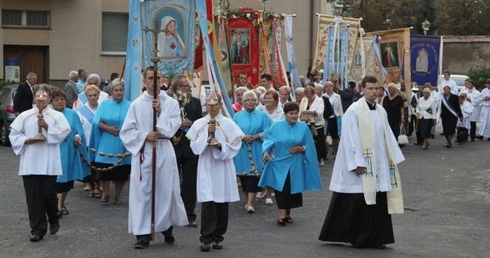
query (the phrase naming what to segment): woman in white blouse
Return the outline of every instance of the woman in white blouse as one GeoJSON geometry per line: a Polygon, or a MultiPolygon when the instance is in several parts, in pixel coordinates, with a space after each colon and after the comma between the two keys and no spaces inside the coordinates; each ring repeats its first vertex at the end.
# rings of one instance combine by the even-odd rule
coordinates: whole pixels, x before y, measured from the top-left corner
{"type": "Polygon", "coordinates": [[[422,92],[423,92],[423,96],[418,100],[418,104],[416,109],[417,117],[419,118],[418,123],[418,129],[420,136],[422,140],[422,149],[426,150],[430,144],[429,144],[428,140],[430,136],[432,126],[435,125],[437,116],[436,110],[437,110],[436,102],[431,96],[431,90],[428,88],[424,88],[422,92]]]}
{"type": "Polygon", "coordinates": [[[284,119],[284,113],[281,107],[279,107],[279,95],[277,91],[273,90],[268,90],[264,95],[264,106],[260,106],[259,109],[260,110],[264,111],[268,116],[271,121],[274,122],[284,119]]]}
{"type": "Polygon", "coordinates": [[[341,98],[340,95],[334,92],[334,86],[332,82],[328,81],[324,84],[325,90],[325,96],[327,96],[334,111],[334,114],[327,118],[328,124],[327,129],[332,139],[333,151],[334,159],[338,149],[340,139],[340,135],[341,127],[338,125],[341,125],[341,118],[343,115],[343,110],[341,102],[341,98]]]}

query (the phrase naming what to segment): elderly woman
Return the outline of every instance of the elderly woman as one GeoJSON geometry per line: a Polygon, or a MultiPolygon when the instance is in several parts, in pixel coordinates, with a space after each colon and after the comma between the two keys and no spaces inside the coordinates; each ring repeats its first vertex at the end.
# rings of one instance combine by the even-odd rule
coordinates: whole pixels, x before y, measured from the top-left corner
{"type": "Polygon", "coordinates": [[[275,122],[284,118],[284,113],[281,107],[279,107],[279,95],[277,91],[273,90],[269,90],[265,93],[264,98],[264,105],[259,108],[260,110],[265,112],[272,122],[275,122]]]}
{"type": "Polygon", "coordinates": [[[265,134],[265,139],[262,145],[263,155],[263,161],[267,162],[259,182],[260,187],[268,186],[275,190],[275,196],[279,211],[277,223],[282,226],[288,223],[293,223],[291,216],[291,208],[302,207],[302,193],[306,190],[321,190],[321,180],[314,142],[308,126],[304,123],[298,122],[299,112],[299,107],[297,103],[293,102],[289,102],[285,104],[284,109],[286,119],[281,120],[272,124],[265,134]]]}
{"type": "Polygon", "coordinates": [[[103,190],[103,194],[101,198],[101,202],[106,203],[110,201],[110,181],[115,181],[115,186],[114,205],[121,205],[120,196],[121,192],[129,176],[131,160],[129,155],[126,154],[127,150],[122,143],[119,137],[119,132],[129,109],[130,102],[124,99],[124,82],[116,78],[112,83],[112,94],[113,98],[101,103],[94,116],[92,128],[90,145],[97,151],[94,160],[97,168],[99,180],[103,190]]]}
{"type": "Polygon", "coordinates": [[[288,86],[281,86],[279,89],[279,104],[278,104],[281,108],[281,110],[284,106],[284,104],[288,102],[291,92],[291,88],[288,86]]]}
{"type": "Polygon", "coordinates": [[[98,103],[100,103],[108,98],[109,98],[109,94],[103,91],[101,93],[100,88],[100,84],[101,80],[98,74],[90,74],[87,78],[86,82],[83,89],[83,92],[79,93],[78,98],[73,105],[73,109],[76,110],[82,106],[87,103],[88,99],[87,94],[86,96],[85,90],[89,85],[93,85],[99,88],[98,103]]]}
{"type": "Polygon", "coordinates": [[[446,85],[443,89],[443,93],[441,102],[440,115],[442,121],[443,129],[443,133],[445,137],[447,142],[444,146],[448,148],[452,148],[452,137],[454,136],[458,119],[458,118],[462,119],[463,117],[460,107],[458,97],[457,95],[451,93],[451,87],[446,85]]]}
{"type": "Polygon", "coordinates": [[[421,140],[422,148],[424,150],[426,150],[430,144],[429,144],[428,140],[430,136],[432,126],[435,125],[437,116],[437,105],[435,100],[431,96],[431,92],[430,88],[424,88],[423,92],[423,96],[419,98],[418,103],[416,108],[416,112],[418,119],[418,134],[421,140]]]}
{"type": "Polygon", "coordinates": [[[400,132],[400,126],[402,122],[403,124],[405,120],[404,113],[404,99],[400,96],[401,92],[399,91],[394,83],[389,83],[387,87],[389,95],[383,99],[382,104],[383,107],[386,111],[389,125],[396,139],[398,139],[400,132]]]}
{"type": "Polygon", "coordinates": [[[383,101],[386,96],[385,92],[385,88],[382,86],[380,86],[377,93],[376,103],[382,105],[383,103],[383,101]]]}
{"type": "Polygon", "coordinates": [[[458,144],[466,143],[468,139],[468,133],[471,126],[470,125],[470,118],[474,110],[473,105],[468,101],[467,100],[467,95],[465,92],[461,92],[458,97],[459,102],[462,115],[462,119],[459,119],[457,125],[457,140],[458,144]]]}
{"type": "Polygon", "coordinates": [[[67,137],[67,139],[60,144],[61,159],[63,175],[58,177],[57,176],[56,191],[58,194],[58,216],[66,215],[70,214],[65,205],[65,201],[70,190],[73,189],[74,184],[74,180],[82,180],[90,173],[89,168],[82,160],[81,153],[85,158],[87,155],[86,148],[78,148],[79,145],[86,142],[84,131],[79,117],[76,112],[66,107],[66,95],[64,91],[59,89],[52,90],[51,104],[55,110],[62,113],[69,123],[71,130],[67,137]]]}
{"type": "Polygon", "coordinates": [[[300,113],[300,120],[303,121],[310,126],[311,133],[313,134],[314,140],[315,145],[318,158],[318,161],[322,166],[323,162],[323,158],[326,157],[325,138],[324,127],[325,123],[323,117],[324,107],[324,103],[323,99],[317,96],[312,86],[307,86],[304,91],[305,95],[299,107],[300,113]]]}
{"type": "MultiPolygon", "coordinates": [[[[88,100],[84,105],[80,106],[77,110],[79,116],[84,130],[86,141],[81,142],[85,145],[89,147],[90,136],[92,128],[93,119],[96,111],[99,105],[99,97],[101,92],[98,86],[91,84],[85,87],[84,93],[88,100]]],[[[101,193],[99,183],[96,177],[97,172],[92,169],[92,173],[82,180],[86,183],[84,190],[89,191],[89,197],[101,198],[101,193]]]]}
{"type": "Polygon", "coordinates": [[[236,171],[237,174],[240,178],[242,188],[247,197],[247,203],[245,206],[246,211],[251,214],[255,213],[255,209],[253,206],[257,193],[261,190],[258,186],[259,177],[263,169],[263,163],[261,157],[262,152],[261,147],[263,136],[266,129],[270,126],[271,122],[267,115],[263,112],[256,109],[257,96],[253,91],[247,90],[243,95],[244,110],[241,111],[236,114],[233,119],[245,135],[239,152],[234,159],[236,171]]]}
{"type": "Polygon", "coordinates": [[[299,105],[300,105],[302,100],[304,97],[304,88],[302,87],[300,88],[296,88],[295,91],[295,102],[299,105]]]}
{"type": "MultiPolygon", "coordinates": [[[[268,90],[264,96],[264,106],[260,107],[259,109],[265,112],[271,121],[274,122],[284,119],[284,114],[283,110],[279,105],[279,94],[274,90],[268,90]]],[[[258,194],[257,196],[257,200],[261,200],[265,195],[266,199],[265,203],[269,206],[273,205],[272,196],[272,189],[266,189],[265,191],[258,194]]]]}
{"type": "Polygon", "coordinates": [[[236,101],[232,106],[233,112],[236,113],[242,110],[243,106],[242,96],[244,92],[248,90],[245,86],[239,86],[235,91],[236,97],[236,101]]]}
{"type": "Polygon", "coordinates": [[[334,86],[332,82],[328,81],[325,84],[325,95],[328,99],[334,112],[331,116],[327,117],[327,129],[332,139],[333,151],[334,158],[337,153],[340,140],[339,133],[341,129],[339,125],[341,125],[341,117],[343,116],[343,112],[342,103],[340,95],[334,92],[334,86]]]}

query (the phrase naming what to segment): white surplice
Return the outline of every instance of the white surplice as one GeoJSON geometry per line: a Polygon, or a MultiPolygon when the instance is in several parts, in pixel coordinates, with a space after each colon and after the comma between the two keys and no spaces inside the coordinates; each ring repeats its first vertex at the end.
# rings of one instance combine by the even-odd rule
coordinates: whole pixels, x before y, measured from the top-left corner
{"type": "Polygon", "coordinates": [[[39,110],[35,105],[33,108],[22,113],[11,123],[11,131],[9,137],[14,153],[20,155],[19,176],[32,175],[46,175],[53,176],[62,175],[62,168],[59,144],[64,141],[71,130],[68,122],[63,114],[48,107],[43,110],[44,119],[48,126],[48,130],[42,129],[42,133],[47,140],[25,145],[25,140],[29,138],[34,138],[38,132],[38,116],[39,110]]]}
{"type": "Polygon", "coordinates": [[[233,159],[238,153],[242,144],[243,132],[231,119],[227,118],[220,114],[215,117],[217,123],[215,135],[216,140],[221,144],[221,151],[213,147],[208,147],[208,124],[211,119],[209,114],[193,123],[186,136],[190,139],[190,146],[194,153],[199,156],[197,178],[197,202],[207,202],[211,201],[219,203],[234,202],[239,200],[239,196],[236,179],[236,173],[233,159]]]}
{"type": "MultiPolygon", "coordinates": [[[[357,175],[355,171],[356,167],[368,167],[364,156],[363,156],[360,136],[363,132],[363,128],[359,128],[359,114],[356,105],[351,105],[342,118],[342,135],[333,170],[330,186],[330,190],[339,193],[363,193],[363,187],[362,178],[357,175]]],[[[383,124],[381,120],[380,110],[370,110],[374,123],[374,127],[376,147],[375,151],[377,154],[377,169],[376,188],[377,192],[388,192],[392,190],[386,145],[384,131],[389,132],[388,143],[391,147],[394,163],[398,164],[405,159],[392,132],[387,121],[385,124],[386,128],[383,128],[383,124]]],[[[362,98],[361,101],[366,101],[362,98]]]]}
{"type": "MultiPolygon", "coordinates": [[[[153,97],[145,92],[131,104],[120,133],[120,137],[127,150],[132,154],[129,199],[128,231],[134,235],[143,235],[151,233],[151,211],[152,171],[152,142],[146,140],[147,134],[153,131],[153,112],[152,103],[153,97]]],[[[162,92],[159,96],[162,111],[157,120],[157,129],[164,139],[159,139],[156,143],[156,178],[155,201],[155,232],[161,232],[167,230],[171,225],[182,226],[188,225],[188,221],[183,202],[180,195],[180,185],[176,159],[172,144],[169,139],[175,134],[181,124],[181,120],[178,102],[162,92]]]]}

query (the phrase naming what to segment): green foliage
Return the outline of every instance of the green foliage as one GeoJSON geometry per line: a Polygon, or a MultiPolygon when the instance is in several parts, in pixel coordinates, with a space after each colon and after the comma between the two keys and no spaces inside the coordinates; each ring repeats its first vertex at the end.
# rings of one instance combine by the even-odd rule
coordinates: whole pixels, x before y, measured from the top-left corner
{"type": "Polygon", "coordinates": [[[476,88],[481,91],[485,86],[485,81],[488,79],[490,79],[490,68],[486,68],[488,69],[477,69],[479,70],[474,69],[470,69],[467,73],[468,76],[474,81],[475,85],[476,88]]]}
{"type": "Polygon", "coordinates": [[[427,34],[448,35],[487,35],[490,30],[490,0],[385,0],[381,1],[377,0],[326,0],[334,6],[335,14],[342,12],[344,17],[364,18],[361,24],[366,32],[409,27],[413,27],[412,34],[423,34],[422,23],[427,19],[430,23],[430,28],[427,34]],[[385,22],[389,19],[389,23],[385,22]]]}

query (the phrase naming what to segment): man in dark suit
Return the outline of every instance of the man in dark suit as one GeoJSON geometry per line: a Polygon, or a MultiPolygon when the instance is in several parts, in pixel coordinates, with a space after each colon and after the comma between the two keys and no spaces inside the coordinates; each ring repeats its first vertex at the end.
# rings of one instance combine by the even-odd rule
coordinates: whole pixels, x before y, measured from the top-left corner
{"type": "Polygon", "coordinates": [[[35,73],[31,72],[27,75],[27,77],[26,81],[20,84],[19,85],[17,89],[16,93],[14,97],[14,111],[16,116],[17,116],[21,113],[32,108],[33,106],[33,97],[34,93],[33,91],[33,87],[37,82],[37,76],[35,73]]]}
{"type": "Polygon", "coordinates": [[[348,107],[354,102],[355,102],[355,95],[354,88],[356,87],[356,83],[352,81],[349,82],[349,87],[343,90],[338,90],[337,94],[339,94],[341,98],[341,102],[343,111],[345,113],[348,107]]]}
{"type": "Polygon", "coordinates": [[[171,87],[173,88],[174,96],[179,102],[179,106],[184,107],[181,114],[182,120],[182,125],[175,135],[172,140],[182,181],[181,182],[181,195],[186,211],[189,222],[189,227],[197,227],[195,210],[196,202],[196,195],[197,167],[199,156],[194,154],[190,147],[190,140],[185,136],[188,129],[191,127],[192,123],[202,117],[202,107],[199,99],[191,96],[191,87],[189,81],[185,75],[179,75],[173,79],[171,87]],[[190,97],[190,101],[183,106],[184,103],[182,94],[186,94],[190,97]]]}
{"type": "Polygon", "coordinates": [[[80,93],[78,90],[77,86],[77,82],[79,78],[78,72],[76,71],[71,71],[69,74],[69,80],[65,85],[64,90],[66,94],[66,107],[72,109],[73,107],[74,102],[78,99],[78,94],[80,93]]]}

